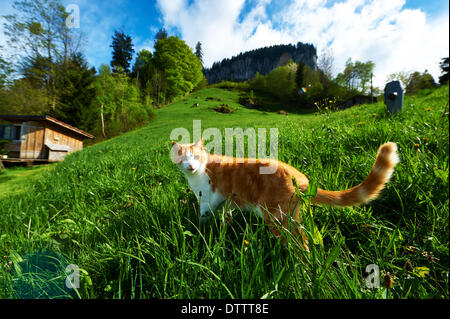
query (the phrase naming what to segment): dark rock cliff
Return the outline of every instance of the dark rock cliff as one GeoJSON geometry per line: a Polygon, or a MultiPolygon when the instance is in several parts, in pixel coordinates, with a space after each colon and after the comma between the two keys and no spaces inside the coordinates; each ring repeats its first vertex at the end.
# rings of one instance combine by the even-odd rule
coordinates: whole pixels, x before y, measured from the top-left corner
{"type": "Polygon", "coordinates": [[[225,59],[220,62],[215,62],[210,69],[203,69],[209,84],[217,83],[223,80],[238,81],[243,81],[254,77],[257,72],[262,75],[267,75],[271,71],[277,67],[287,64],[291,58],[296,63],[301,61],[313,69],[317,69],[317,52],[315,47],[311,44],[305,44],[298,41],[297,45],[278,45],[257,49],[243,53],[229,59],[225,59]]]}

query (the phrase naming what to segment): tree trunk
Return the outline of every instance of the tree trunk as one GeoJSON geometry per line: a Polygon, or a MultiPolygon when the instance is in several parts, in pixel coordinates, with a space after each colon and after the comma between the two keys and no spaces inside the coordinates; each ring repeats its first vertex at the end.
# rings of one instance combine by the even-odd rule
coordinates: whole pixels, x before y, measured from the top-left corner
{"type": "Polygon", "coordinates": [[[103,108],[103,104],[101,104],[101,119],[102,131],[103,137],[106,137],[104,127],[104,123],[103,108]]]}

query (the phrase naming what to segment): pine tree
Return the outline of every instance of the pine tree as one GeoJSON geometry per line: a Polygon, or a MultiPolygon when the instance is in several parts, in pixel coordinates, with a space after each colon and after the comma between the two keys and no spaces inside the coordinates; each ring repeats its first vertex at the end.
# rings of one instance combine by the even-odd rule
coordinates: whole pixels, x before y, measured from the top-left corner
{"type": "Polygon", "coordinates": [[[304,64],[301,60],[298,64],[297,70],[295,76],[295,82],[297,86],[299,89],[303,87],[305,83],[304,82],[304,76],[305,62],[304,64]]]}
{"type": "Polygon", "coordinates": [[[131,37],[125,34],[124,31],[120,31],[120,32],[116,30],[113,37],[113,41],[111,46],[109,46],[113,48],[113,55],[111,65],[113,72],[118,72],[121,70],[128,75],[130,74],[130,63],[133,56],[134,50],[131,37]]]}
{"type": "Polygon", "coordinates": [[[165,28],[161,28],[156,35],[155,38],[156,41],[163,39],[167,39],[168,35],[167,30],[166,32],[165,28]]]}
{"type": "Polygon", "coordinates": [[[55,82],[55,86],[58,93],[58,103],[59,107],[54,110],[50,114],[67,123],[85,130],[90,130],[93,128],[95,119],[91,115],[91,107],[96,95],[95,89],[93,85],[96,71],[94,67],[89,67],[85,57],[80,53],[70,55],[65,63],[63,61],[55,66],[57,73],[57,77],[55,82]]]}
{"type": "Polygon", "coordinates": [[[202,64],[203,66],[203,54],[201,42],[197,42],[195,49],[195,54],[198,58],[202,64]]]}

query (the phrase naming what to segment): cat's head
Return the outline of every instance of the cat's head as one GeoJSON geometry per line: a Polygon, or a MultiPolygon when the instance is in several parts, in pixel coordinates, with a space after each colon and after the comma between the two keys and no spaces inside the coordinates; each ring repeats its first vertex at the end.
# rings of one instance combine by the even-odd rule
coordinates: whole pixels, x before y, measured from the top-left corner
{"type": "Polygon", "coordinates": [[[177,165],[183,173],[188,174],[195,174],[200,172],[204,172],[206,166],[207,158],[207,154],[204,149],[204,143],[203,138],[197,142],[192,144],[180,144],[172,141],[172,159],[177,165]]]}

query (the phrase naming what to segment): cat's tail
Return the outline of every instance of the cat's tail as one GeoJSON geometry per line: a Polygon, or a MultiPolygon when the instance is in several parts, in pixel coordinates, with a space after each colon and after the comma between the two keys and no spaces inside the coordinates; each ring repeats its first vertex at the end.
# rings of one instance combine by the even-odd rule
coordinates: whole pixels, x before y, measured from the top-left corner
{"type": "Polygon", "coordinates": [[[400,161],[397,152],[397,144],[389,142],[379,148],[375,162],[370,173],[362,183],[349,189],[342,191],[328,191],[321,189],[317,189],[317,194],[311,201],[312,203],[336,206],[351,206],[369,202],[377,197],[380,191],[384,188],[385,184],[389,181],[394,170],[395,165],[400,161]]]}

